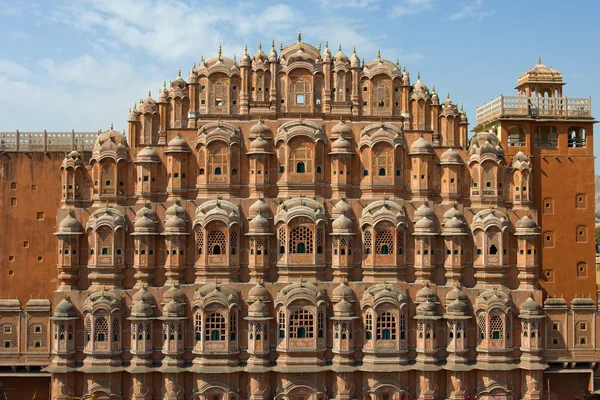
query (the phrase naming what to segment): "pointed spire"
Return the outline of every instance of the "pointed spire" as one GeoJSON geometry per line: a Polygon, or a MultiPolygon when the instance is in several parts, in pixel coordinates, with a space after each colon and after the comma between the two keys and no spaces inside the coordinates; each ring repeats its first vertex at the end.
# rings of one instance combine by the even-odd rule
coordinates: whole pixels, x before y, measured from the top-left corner
{"type": "Polygon", "coordinates": [[[222,54],[222,47],[220,43],[218,50],[218,58],[220,61],[222,54]]]}
{"type": "Polygon", "coordinates": [[[149,90],[148,95],[149,98],[151,98],[151,90],[149,90]]]}
{"type": "Polygon", "coordinates": [[[450,91],[448,91],[447,98],[448,99],[450,99],[450,91]]]}
{"type": "Polygon", "coordinates": [[[362,66],[365,67],[366,63],[365,64],[365,59],[363,56],[362,61],[362,66]]]}
{"type": "Polygon", "coordinates": [[[417,77],[419,81],[421,76],[420,71],[418,71],[418,74],[417,77]]]}
{"type": "Polygon", "coordinates": [[[321,41],[320,43],[319,41],[317,50],[320,55],[321,51],[321,41]]]}
{"type": "Polygon", "coordinates": [[[541,58],[539,55],[538,60],[538,64],[541,64],[541,58]]]}
{"type": "Polygon", "coordinates": [[[164,80],[163,83],[163,88],[166,89],[166,80],[164,80]]]}
{"type": "Polygon", "coordinates": [[[244,55],[248,55],[248,47],[249,46],[245,45],[244,55]]]}
{"type": "Polygon", "coordinates": [[[328,51],[328,40],[326,40],[325,47],[328,51]]]}
{"type": "Polygon", "coordinates": [[[407,65],[403,66],[403,73],[406,73],[407,71],[406,66],[407,65]]]}
{"type": "Polygon", "coordinates": [[[342,47],[341,42],[338,46],[338,51],[341,52],[342,52],[342,47]]]}
{"type": "Polygon", "coordinates": [[[398,69],[400,65],[399,62],[399,58],[396,59],[396,64],[395,64],[398,69]]]}
{"type": "Polygon", "coordinates": [[[193,70],[196,70],[196,66],[197,66],[195,61],[193,65],[193,70]]]}
{"type": "Polygon", "coordinates": [[[113,122],[111,122],[110,129],[111,131],[114,130],[114,126],[113,122]]]}
{"type": "Polygon", "coordinates": [[[282,41],[280,41],[280,45],[279,50],[280,48],[280,54],[283,50],[283,45],[282,41]]]}
{"type": "Polygon", "coordinates": [[[297,40],[298,38],[298,43],[301,43],[302,42],[302,38],[301,33],[302,32],[298,31],[298,35],[297,40]]]}
{"type": "Polygon", "coordinates": [[[378,62],[382,63],[380,62],[382,62],[380,49],[378,49],[377,58],[378,58],[378,62]]]}
{"type": "Polygon", "coordinates": [[[276,40],[272,39],[272,49],[274,52],[275,48],[275,41],[276,40]]]}
{"type": "Polygon", "coordinates": [[[236,54],[234,53],[233,59],[234,63],[234,65],[238,65],[237,64],[236,54]]]}
{"type": "Polygon", "coordinates": [[[178,69],[178,77],[181,77],[181,69],[178,69]]]}
{"type": "Polygon", "coordinates": [[[262,42],[259,42],[259,50],[262,51],[262,42]]]}

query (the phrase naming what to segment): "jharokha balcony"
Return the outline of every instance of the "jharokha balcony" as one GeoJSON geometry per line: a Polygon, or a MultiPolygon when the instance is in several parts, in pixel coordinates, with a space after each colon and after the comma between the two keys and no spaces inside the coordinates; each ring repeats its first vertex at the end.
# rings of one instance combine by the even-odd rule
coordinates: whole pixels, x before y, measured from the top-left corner
{"type": "Polygon", "coordinates": [[[585,98],[551,97],[545,97],[509,96],[501,95],[480,107],[476,109],[476,125],[479,126],[494,120],[505,117],[560,118],[592,118],[591,109],[591,97],[585,98]]]}

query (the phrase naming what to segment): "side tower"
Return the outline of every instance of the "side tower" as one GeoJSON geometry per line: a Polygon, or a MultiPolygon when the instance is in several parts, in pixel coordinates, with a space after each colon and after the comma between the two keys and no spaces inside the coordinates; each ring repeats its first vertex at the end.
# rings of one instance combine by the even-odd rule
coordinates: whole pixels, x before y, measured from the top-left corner
{"type": "Polygon", "coordinates": [[[591,98],[576,98],[564,97],[563,90],[565,83],[560,72],[543,64],[539,58],[538,63],[519,77],[516,88],[518,92],[516,96],[502,95],[477,109],[475,132],[494,131],[505,151],[505,162],[512,167],[504,178],[504,201],[515,208],[519,208],[528,203],[538,210],[541,229],[540,264],[541,288],[549,295],[560,295],[569,300],[582,295],[589,296],[596,292],[595,279],[588,279],[595,264],[594,235],[594,177],[593,126],[594,122],[591,111],[591,98]]]}

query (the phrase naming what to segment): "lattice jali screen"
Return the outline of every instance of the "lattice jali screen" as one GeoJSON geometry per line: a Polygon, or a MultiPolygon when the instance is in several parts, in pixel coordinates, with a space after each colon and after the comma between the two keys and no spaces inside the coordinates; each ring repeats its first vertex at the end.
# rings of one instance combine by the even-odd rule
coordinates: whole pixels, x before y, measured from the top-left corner
{"type": "Polygon", "coordinates": [[[290,233],[290,239],[289,252],[292,254],[297,254],[301,253],[306,254],[313,254],[313,233],[310,227],[304,226],[298,226],[293,229],[290,233]],[[304,249],[304,252],[301,251],[304,249]]]}
{"type": "Polygon", "coordinates": [[[364,242],[365,254],[370,254],[372,249],[372,237],[371,230],[367,228],[364,232],[364,242]]]}
{"type": "Polygon", "coordinates": [[[28,348],[47,348],[48,344],[47,335],[47,331],[46,326],[40,323],[31,323],[28,328],[28,348]]]}
{"type": "Polygon", "coordinates": [[[373,174],[377,176],[385,176],[391,174],[392,158],[392,150],[389,148],[384,148],[375,152],[373,158],[373,174]]]}
{"type": "Polygon", "coordinates": [[[96,318],[94,322],[94,350],[105,351],[109,350],[108,345],[109,336],[109,331],[108,322],[106,317],[101,316],[96,318]]]}
{"type": "Polygon", "coordinates": [[[482,313],[477,316],[478,324],[479,336],[480,340],[485,340],[487,336],[487,329],[486,318],[485,314],[482,313]]]}
{"type": "Polygon", "coordinates": [[[198,342],[201,340],[202,326],[202,315],[200,310],[195,311],[194,320],[194,325],[195,341],[198,342]]]}
{"type": "Polygon", "coordinates": [[[399,255],[403,254],[404,250],[405,242],[404,244],[405,234],[404,230],[400,229],[397,232],[397,250],[399,255]]]}
{"type": "Polygon", "coordinates": [[[317,229],[317,239],[316,237],[317,243],[317,248],[321,250],[321,252],[323,251],[324,239],[324,230],[322,226],[319,226],[317,229]]]}
{"type": "Polygon", "coordinates": [[[394,250],[394,238],[392,230],[388,229],[389,230],[382,230],[377,232],[376,237],[376,254],[393,254],[394,250]]]}
{"type": "Polygon", "coordinates": [[[220,230],[213,230],[209,232],[208,239],[208,251],[209,255],[224,254],[226,249],[226,237],[224,232],[220,230]]]}
{"type": "Polygon", "coordinates": [[[238,231],[236,227],[232,227],[230,230],[230,241],[229,245],[231,250],[231,254],[236,254],[238,249],[238,231]]]}
{"type": "Polygon", "coordinates": [[[396,331],[397,329],[395,316],[390,312],[383,312],[377,316],[376,326],[377,340],[396,340],[396,331]]]}
{"type": "Polygon", "coordinates": [[[212,313],[206,318],[205,325],[205,340],[209,341],[213,340],[222,341],[226,340],[226,319],[224,315],[220,313],[212,313]]]}
{"type": "Polygon", "coordinates": [[[504,339],[505,335],[504,328],[504,324],[500,315],[491,315],[490,318],[490,338],[493,339],[504,339]]]}
{"type": "Polygon", "coordinates": [[[280,310],[278,316],[278,324],[279,334],[279,338],[282,339],[285,337],[285,330],[286,326],[285,325],[286,319],[284,310],[280,310]]]}
{"type": "Polygon", "coordinates": [[[303,143],[292,147],[290,153],[290,168],[292,168],[290,172],[301,172],[303,167],[299,167],[299,163],[303,163],[304,167],[304,173],[312,173],[313,153],[312,148],[309,148],[307,144],[303,143]]]}
{"type": "Polygon", "coordinates": [[[286,227],[282,225],[282,226],[279,227],[278,232],[278,242],[280,249],[285,249],[286,245],[286,227]]]}
{"type": "Polygon", "coordinates": [[[112,325],[112,334],[113,346],[117,345],[118,347],[118,343],[120,340],[121,331],[120,326],[120,320],[117,318],[113,318],[112,325]]]}
{"type": "Polygon", "coordinates": [[[86,347],[90,345],[91,341],[92,329],[91,315],[87,315],[85,319],[85,343],[86,347]]]}
{"type": "Polygon", "coordinates": [[[204,233],[202,227],[198,226],[196,226],[195,231],[196,238],[197,254],[202,254],[203,250],[204,242],[204,233]]]}
{"type": "Polygon", "coordinates": [[[13,323],[2,323],[0,326],[0,350],[16,349],[18,345],[17,338],[17,334],[16,325],[13,323]]]}
{"type": "Polygon", "coordinates": [[[300,309],[292,312],[290,316],[289,331],[289,337],[293,339],[302,338],[314,338],[314,317],[313,313],[308,310],[300,309]]]}

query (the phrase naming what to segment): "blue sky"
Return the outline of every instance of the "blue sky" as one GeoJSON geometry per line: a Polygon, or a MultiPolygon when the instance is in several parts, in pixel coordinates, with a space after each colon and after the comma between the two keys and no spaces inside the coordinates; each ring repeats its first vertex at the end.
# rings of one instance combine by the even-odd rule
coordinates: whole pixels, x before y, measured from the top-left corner
{"type": "Polygon", "coordinates": [[[272,39],[285,45],[294,42],[300,29],[304,41],[316,45],[327,40],[333,52],[340,43],[348,56],[355,45],[360,58],[375,59],[379,48],[383,58],[406,65],[414,81],[419,70],[426,86],[435,85],[442,97],[449,91],[453,100],[463,103],[473,126],[476,107],[503,93],[511,96],[518,76],[536,63],[539,55],[544,63],[562,72],[567,85],[565,96],[599,98],[598,66],[600,59],[598,49],[600,4],[594,0],[567,2],[560,0],[452,0],[329,0],[275,1],[119,0],[37,1],[0,0],[0,86],[5,93],[0,98],[2,113],[0,131],[65,130],[93,131],[107,128],[113,120],[117,129],[125,128],[128,109],[151,90],[156,94],[164,81],[174,80],[180,67],[186,77],[195,60],[215,56],[220,43],[225,55],[242,54],[246,43],[253,54],[261,41],[267,49],[272,39]]]}

